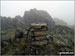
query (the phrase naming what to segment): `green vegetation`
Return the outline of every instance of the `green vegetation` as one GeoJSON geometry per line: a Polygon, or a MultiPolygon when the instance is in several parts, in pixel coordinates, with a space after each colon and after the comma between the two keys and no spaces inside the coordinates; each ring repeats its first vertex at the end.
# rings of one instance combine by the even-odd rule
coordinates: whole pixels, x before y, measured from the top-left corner
{"type": "MultiPolygon", "coordinates": [[[[51,29],[49,32],[49,34],[53,37],[54,41],[54,43],[50,43],[50,44],[46,46],[44,50],[43,51],[42,49],[40,54],[56,54],[57,52],[64,51],[74,51],[74,31],[71,29],[65,26],[59,26],[61,25],[57,26],[56,27],[51,29]]],[[[10,31],[2,31],[1,33],[2,39],[1,43],[2,41],[2,43],[1,47],[2,45],[1,53],[2,51],[1,55],[2,54],[8,55],[6,54],[13,55],[17,55],[15,54],[19,55],[22,54],[20,55],[25,54],[30,54],[28,53],[26,52],[28,51],[29,52],[30,49],[28,47],[28,49],[24,47],[30,46],[29,45],[28,39],[27,41],[25,36],[24,37],[19,39],[17,38],[15,38],[15,34],[17,29],[13,29],[10,31]]],[[[25,28],[18,28],[19,30],[24,32],[24,34],[26,34],[26,32],[25,28]]]]}
{"type": "Polygon", "coordinates": [[[31,54],[31,52],[29,46],[30,42],[29,41],[27,38],[28,38],[26,34],[27,32],[27,30],[26,30],[29,26],[31,23],[47,23],[48,25],[49,31],[48,31],[50,36],[53,37],[53,42],[49,44],[43,48],[42,48],[38,51],[40,51],[40,54],[54,54],[52,55],[56,54],[61,51],[74,51],[74,29],[73,31],[74,27],[75,26],[71,26],[67,27],[67,24],[60,20],[53,20],[53,18],[45,11],[33,9],[29,10],[31,11],[25,11],[24,15],[23,17],[19,16],[14,17],[16,18],[4,17],[0,16],[1,23],[0,27],[1,25],[1,54],[4,55],[9,55],[7,54],[12,55],[23,55],[21,54],[27,55],[31,54]],[[21,36],[19,36],[19,33],[21,33],[21,36]],[[64,25],[66,26],[63,26],[64,25]]]}
{"type": "Polygon", "coordinates": [[[59,26],[54,27],[56,28],[51,29],[49,33],[50,33],[51,37],[52,35],[54,39],[54,42],[60,47],[58,48],[62,48],[58,51],[74,51],[74,30],[69,28],[65,26],[57,25],[59,26]]]}

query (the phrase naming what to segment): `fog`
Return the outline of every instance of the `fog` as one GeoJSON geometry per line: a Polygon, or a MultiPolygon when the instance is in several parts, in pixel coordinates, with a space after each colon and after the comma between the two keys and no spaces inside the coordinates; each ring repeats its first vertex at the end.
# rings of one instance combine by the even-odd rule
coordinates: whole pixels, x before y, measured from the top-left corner
{"type": "Polygon", "coordinates": [[[16,16],[17,15],[23,16],[25,11],[35,8],[38,10],[44,10],[48,12],[52,17],[53,18],[58,18],[63,20],[69,24],[69,25],[73,25],[74,23],[74,1],[1,1],[1,16],[12,17],[12,18],[16,16]]]}

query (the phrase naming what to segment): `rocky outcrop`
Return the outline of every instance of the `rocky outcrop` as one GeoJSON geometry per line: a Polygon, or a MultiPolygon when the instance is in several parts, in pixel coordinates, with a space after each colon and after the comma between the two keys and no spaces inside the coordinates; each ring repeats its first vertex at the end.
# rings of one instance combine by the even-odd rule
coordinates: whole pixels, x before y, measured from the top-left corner
{"type": "Polygon", "coordinates": [[[25,11],[23,18],[23,20],[24,20],[26,25],[28,25],[32,23],[47,23],[49,26],[51,28],[55,26],[55,23],[51,16],[45,11],[42,10],[32,9],[29,11],[25,11]]]}

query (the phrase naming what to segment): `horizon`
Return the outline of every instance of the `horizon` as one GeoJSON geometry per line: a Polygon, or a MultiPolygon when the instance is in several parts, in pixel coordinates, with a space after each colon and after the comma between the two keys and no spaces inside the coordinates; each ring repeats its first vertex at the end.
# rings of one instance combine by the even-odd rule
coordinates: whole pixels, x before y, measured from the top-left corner
{"type": "Polygon", "coordinates": [[[9,17],[14,18],[15,16],[20,15],[22,18],[23,16],[25,11],[30,11],[28,10],[36,8],[38,10],[42,10],[47,11],[52,18],[57,18],[64,21],[68,24],[70,25],[74,25],[74,2],[72,1],[42,1],[44,2],[40,1],[11,1],[13,2],[9,1],[1,1],[1,16],[9,17]],[[41,4],[41,2],[42,2],[42,3],[41,4]],[[49,9],[49,7],[50,7],[50,8],[49,9]]]}

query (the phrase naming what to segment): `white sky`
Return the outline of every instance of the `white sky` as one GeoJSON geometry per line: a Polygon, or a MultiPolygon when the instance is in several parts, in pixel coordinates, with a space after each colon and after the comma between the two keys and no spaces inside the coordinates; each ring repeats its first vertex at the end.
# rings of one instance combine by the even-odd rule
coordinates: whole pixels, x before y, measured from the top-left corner
{"type": "Polygon", "coordinates": [[[54,19],[56,17],[65,21],[69,24],[71,25],[74,24],[74,1],[1,1],[1,16],[11,17],[15,17],[17,15],[23,16],[25,11],[28,10],[35,8],[39,10],[43,10],[47,11],[54,19]]]}

